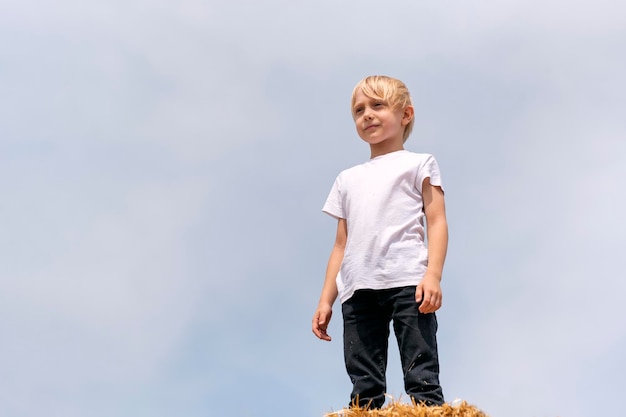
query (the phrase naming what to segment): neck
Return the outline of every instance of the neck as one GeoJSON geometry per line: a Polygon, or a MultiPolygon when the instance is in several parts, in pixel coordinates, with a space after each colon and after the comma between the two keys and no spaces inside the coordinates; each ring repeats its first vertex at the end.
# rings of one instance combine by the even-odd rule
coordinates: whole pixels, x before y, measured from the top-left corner
{"type": "Polygon", "coordinates": [[[404,150],[403,143],[402,141],[398,142],[386,141],[376,144],[371,144],[370,146],[371,154],[371,158],[373,158],[387,154],[393,152],[404,150]]]}

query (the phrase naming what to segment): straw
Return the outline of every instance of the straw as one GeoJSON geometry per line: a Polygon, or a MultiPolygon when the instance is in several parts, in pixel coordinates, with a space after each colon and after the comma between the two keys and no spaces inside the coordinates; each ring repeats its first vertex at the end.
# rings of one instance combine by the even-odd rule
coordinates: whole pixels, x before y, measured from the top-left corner
{"type": "Polygon", "coordinates": [[[474,406],[469,404],[465,401],[456,401],[452,404],[447,403],[440,406],[428,406],[413,403],[408,404],[393,400],[381,409],[374,409],[370,410],[365,407],[354,407],[338,411],[325,414],[325,417],[488,417],[486,414],[474,406]]]}

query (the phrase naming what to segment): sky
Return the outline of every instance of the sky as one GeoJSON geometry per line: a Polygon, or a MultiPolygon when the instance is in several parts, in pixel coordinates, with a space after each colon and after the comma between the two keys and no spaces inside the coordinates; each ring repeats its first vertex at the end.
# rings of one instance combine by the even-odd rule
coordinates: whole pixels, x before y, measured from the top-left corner
{"type": "MultiPolygon", "coordinates": [[[[494,417],[589,417],[615,414],[623,402],[626,341],[626,285],[622,262],[626,245],[626,116],[626,5],[618,0],[390,1],[385,2],[138,0],[0,1],[0,275],[0,416],[97,417],[241,416],[318,417],[347,405],[351,386],[343,366],[340,305],[336,304],[328,343],[317,340],[310,331],[337,222],[320,211],[337,173],[369,158],[369,148],[356,135],[349,109],[351,88],[366,75],[387,74],[407,83],[415,104],[416,123],[406,149],[434,154],[442,169],[451,239],[443,279],[444,305],[438,313],[441,380],[447,401],[465,400],[494,417]]],[[[397,349],[391,338],[388,395],[402,401],[403,391],[397,349]]]]}

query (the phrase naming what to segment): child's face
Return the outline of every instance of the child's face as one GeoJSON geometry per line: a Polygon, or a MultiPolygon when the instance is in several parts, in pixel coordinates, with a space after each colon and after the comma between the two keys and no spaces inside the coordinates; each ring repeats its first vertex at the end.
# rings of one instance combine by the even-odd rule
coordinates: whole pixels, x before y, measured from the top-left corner
{"type": "Polygon", "coordinates": [[[402,145],[405,126],[410,122],[412,115],[412,109],[407,108],[394,110],[389,104],[382,100],[366,96],[362,91],[358,91],[355,95],[353,114],[357,131],[360,137],[370,145],[376,145],[386,141],[399,141],[402,145]]]}

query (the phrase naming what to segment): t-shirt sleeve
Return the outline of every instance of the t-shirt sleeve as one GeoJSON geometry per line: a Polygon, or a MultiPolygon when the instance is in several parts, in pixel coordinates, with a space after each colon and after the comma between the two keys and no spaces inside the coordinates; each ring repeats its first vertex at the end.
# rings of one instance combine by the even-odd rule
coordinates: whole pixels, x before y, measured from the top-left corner
{"type": "Polygon", "coordinates": [[[416,181],[416,186],[419,191],[422,192],[422,187],[423,183],[426,178],[430,178],[431,185],[438,186],[443,190],[443,186],[439,166],[436,160],[433,155],[426,155],[426,159],[420,167],[417,174],[416,181]]]}
{"type": "Polygon", "coordinates": [[[334,183],[323,207],[322,211],[337,219],[341,218],[345,218],[345,214],[343,208],[341,193],[339,185],[340,181],[338,176],[334,183]]]}

